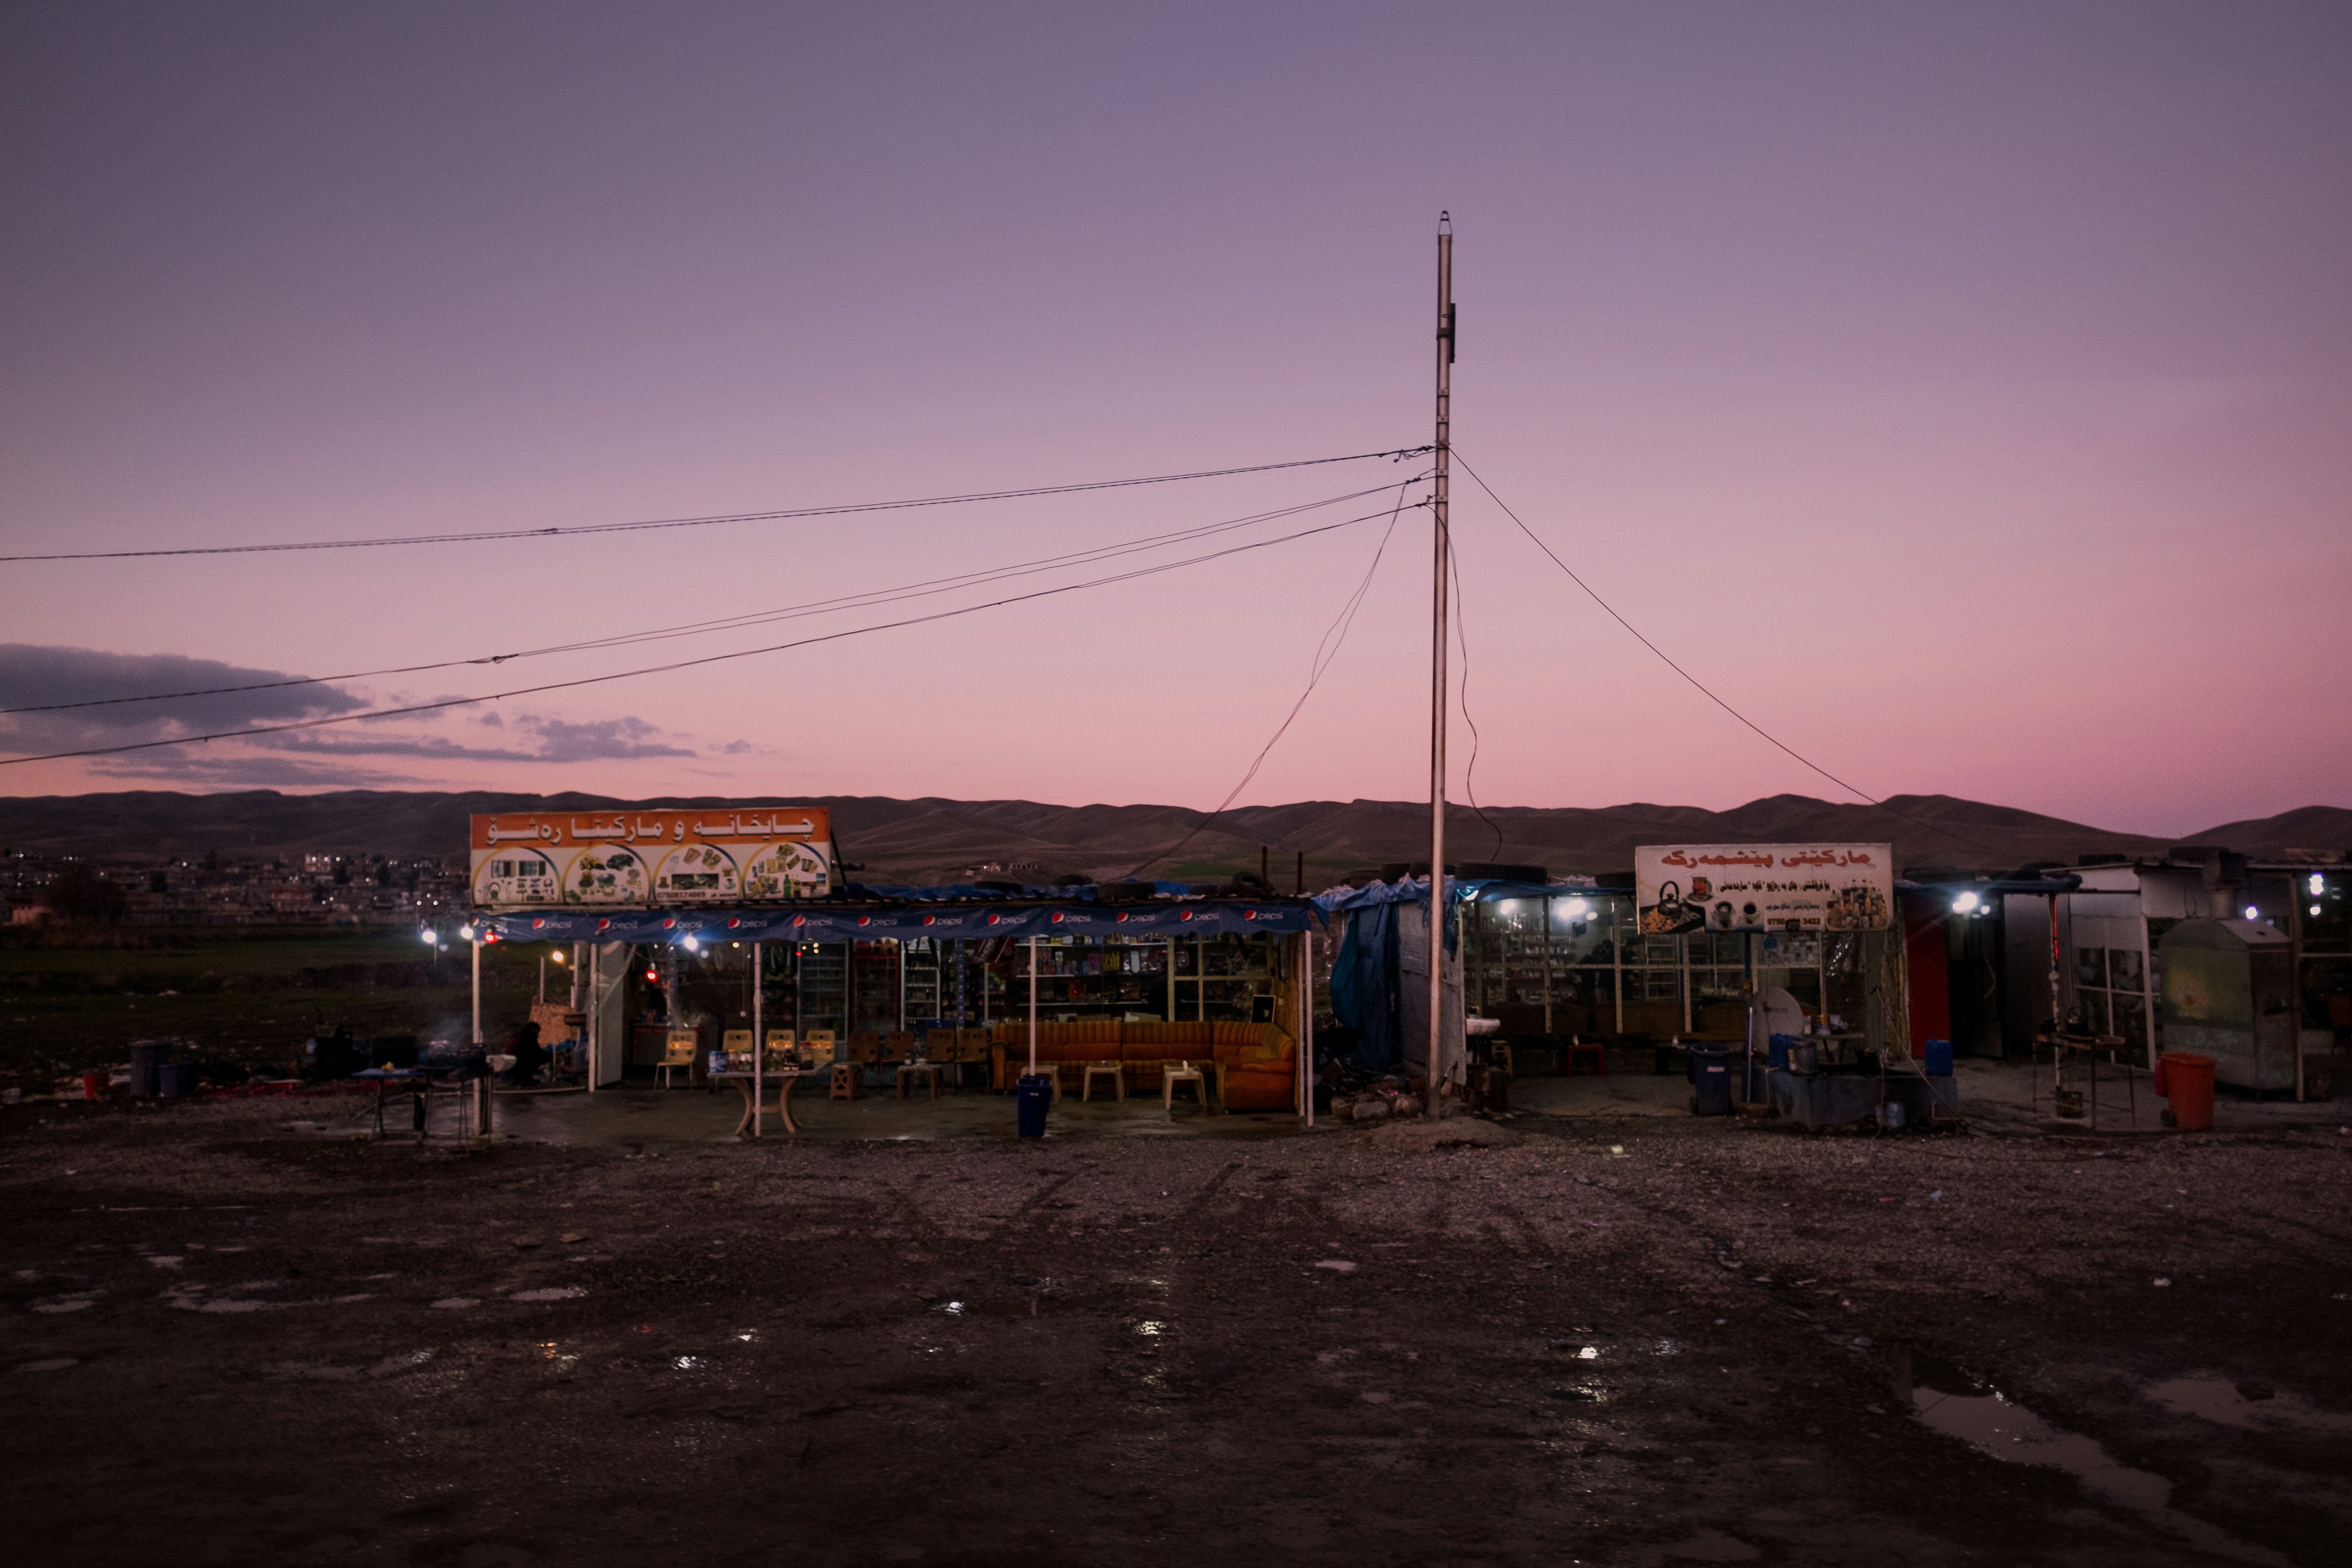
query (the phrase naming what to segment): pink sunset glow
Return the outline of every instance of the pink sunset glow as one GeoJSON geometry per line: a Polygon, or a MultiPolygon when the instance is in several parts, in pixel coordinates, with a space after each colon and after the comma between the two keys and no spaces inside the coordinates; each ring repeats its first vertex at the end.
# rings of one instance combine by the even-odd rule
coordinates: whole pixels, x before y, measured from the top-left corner
{"type": "MultiPolygon", "coordinates": [[[[1298,7],[16,8],[0,25],[8,301],[0,310],[0,507],[8,554],[570,526],[1125,478],[1417,446],[1429,440],[1434,218],[1452,210],[1463,330],[1453,428],[1462,457],[1632,623],[1761,726],[1871,794],[1947,792],[2158,836],[2352,795],[2345,585],[2351,582],[2352,21],[2341,8],[2138,5],[1474,7],[1298,7]]],[[[1392,494],[1237,532],[1232,543],[1379,511],[1372,521],[1174,573],[778,654],[395,721],[0,770],[0,790],[421,787],[1219,803],[1281,721],[1381,540],[1392,494]]],[[[1380,461],[1032,500],[553,541],[0,566],[17,704],[213,668],[322,675],[472,658],[887,589],[1392,484],[1415,469],[1380,461]]],[[[1696,804],[1838,791],[1730,720],[1604,616],[1462,474],[1454,489],[1479,799],[1512,805],[1696,804]]],[[[1428,518],[1405,510],[1341,653],[1242,799],[1413,798],[1426,788],[1428,518]]],[[[1210,542],[920,601],[665,642],[342,682],[342,707],[532,686],[839,630],[1203,552],[1210,542]]],[[[11,755],[147,738],[150,717],[92,709],[13,721],[11,755]]],[[[1456,727],[1454,795],[1474,751],[1456,727]]]]}

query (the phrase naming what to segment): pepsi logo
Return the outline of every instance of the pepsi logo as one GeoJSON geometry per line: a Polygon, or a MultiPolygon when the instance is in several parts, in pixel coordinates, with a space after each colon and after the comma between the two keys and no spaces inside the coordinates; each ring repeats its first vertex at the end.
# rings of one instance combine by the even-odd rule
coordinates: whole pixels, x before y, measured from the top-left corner
{"type": "Polygon", "coordinates": [[[922,918],[921,925],[928,927],[935,925],[937,917],[927,915],[922,918]]]}
{"type": "Polygon", "coordinates": [[[531,929],[536,930],[544,928],[545,922],[544,919],[534,919],[531,923],[531,929]]]}
{"type": "Polygon", "coordinates": [[[1000,923],[1002,917],[995,914],[991,914],[986,919],[986,924],[992,926],[1000,923]]]}
{"type": "Polygon", "coordinates": [[[861,929],[871,925],[871,916],[861,916],[857,918],[856,923],[861,929]]]}
{"type": "Polygon", "coordinates": [[[1050,916],[1052,923],[1063,923],[1066,918],[1063,911],[1055,911],[1050,916]]]}
{"type": "Polygon", "coordinates": [[[600,931],[609,929],[611,922],[609,919],[604,919],[598,921],[595,929],[600,931]]]}
{"type": "Polygon", "coordinates": [[[1115,923],[1126,923],[1129,919],[1129,912],[1122,911],[1114,916],[1115,923]]]}
{"type": "Polygon", "coordinates": [[[1181,921],[1191,922],[1194,918],[1193,911],[1186,910],[1181,912],[1179,918],[1181,921]]]}

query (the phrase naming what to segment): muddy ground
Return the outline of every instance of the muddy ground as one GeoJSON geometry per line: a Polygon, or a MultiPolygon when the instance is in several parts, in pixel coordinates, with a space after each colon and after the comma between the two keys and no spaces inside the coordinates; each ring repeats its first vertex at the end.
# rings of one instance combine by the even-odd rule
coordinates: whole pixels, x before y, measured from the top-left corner
{"type": "Polygon", "coordinates": [[[0,1110],[5,1502],[14,1560],[30,1563],[2052,1563],[2338,1562],[2352,1513],[2352,1141],[2329,1125],[2239,1138],[1807,1135],[1769,1124],[1524,1117],[1253,1140],[576,1144],[363,1142],[291,1131],[286,1102],[146,1110],[47,1104],[0,1110]],[[2000,1462],[1919,1420],[1909,1384],[1971,1375],[2158,1482],[2128,1501],[2045,1467],[2000,1462]]]}

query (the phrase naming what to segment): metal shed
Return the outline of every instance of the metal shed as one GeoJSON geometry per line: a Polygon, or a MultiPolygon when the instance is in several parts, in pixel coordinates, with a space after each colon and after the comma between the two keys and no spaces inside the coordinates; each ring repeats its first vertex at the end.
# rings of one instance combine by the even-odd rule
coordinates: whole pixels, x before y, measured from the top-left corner
{"type": "Polygon", "coordinates": [[[2161,1011],[2164,1049],[2209,1055],[2216,1060],[2216,1079],[2223,1084],[2257,1090],[2297,1089],[2300,1084],[2299,1037],[2292,942],[2269,924],[2241,919],[2184,919],[2163,935],[2160,943],[2162,975],[2161,1011]]]}

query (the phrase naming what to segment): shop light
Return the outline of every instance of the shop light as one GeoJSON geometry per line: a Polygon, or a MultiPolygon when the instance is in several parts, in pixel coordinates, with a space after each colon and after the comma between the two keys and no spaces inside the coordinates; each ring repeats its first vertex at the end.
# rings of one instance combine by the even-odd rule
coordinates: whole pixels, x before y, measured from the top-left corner
{"type": "Polygon", "coordinates": [[[1572,921],[1583,919],[1588,912],[1589,907],[1585,900],[1579,898],[1570,898],[1562,902],[1561,910],[1567,918],[1572,921]]]}
{"type": "Polygon", "coordinates": [[[2309,906],[2309,913],[2312,918],[2318,918],[2322,912],[2322,906],[2317,903],[2314,903],[2309,906]]]}
{"type": "Polygon", "coordinates": [[[476,940],[477,934],[476,929],[470,922],[460,927],[457,934],[461,940],[471,942],[476,940]]]}
{"type": "Polygon", "coordinates": [[[568,957],[560,946],[554,949],[551,955],[553,962],[560,966],[568,963],[568,957]]]}
{"type": "Polygon", "coordinates": [[[429,928],[420,931],[420,938],[426,945],[437,945],[440,940],[437,931],[429,928]]]}
{"type": "Polygon", "coordinates": [[[1952,906],[1954,913],[1965,915],[1974,913],[1980,907],[1980,899],[1975,891],[1962,891],[1955,900],[1952,906]]]}
{"type": "Polygon", "coordinates": [[[2260,919],[2260,912],[2257,906],[2250,904],[2243,909],[2243,918],[2251,922],[2260,919]]]}
{"type": "Polygon", "coordinates": [[[683,938],[681,945],[690,953],[700,952],[700,945],[698,939],[690,934],[683,938]]]}
{"type": "Polygon", "coordinates": [[[2308,890],[2315,897],[2321,895],[2325,889],[2325,879],[2323,874],[2315,872],[2308,877],[2308,890]]]}

